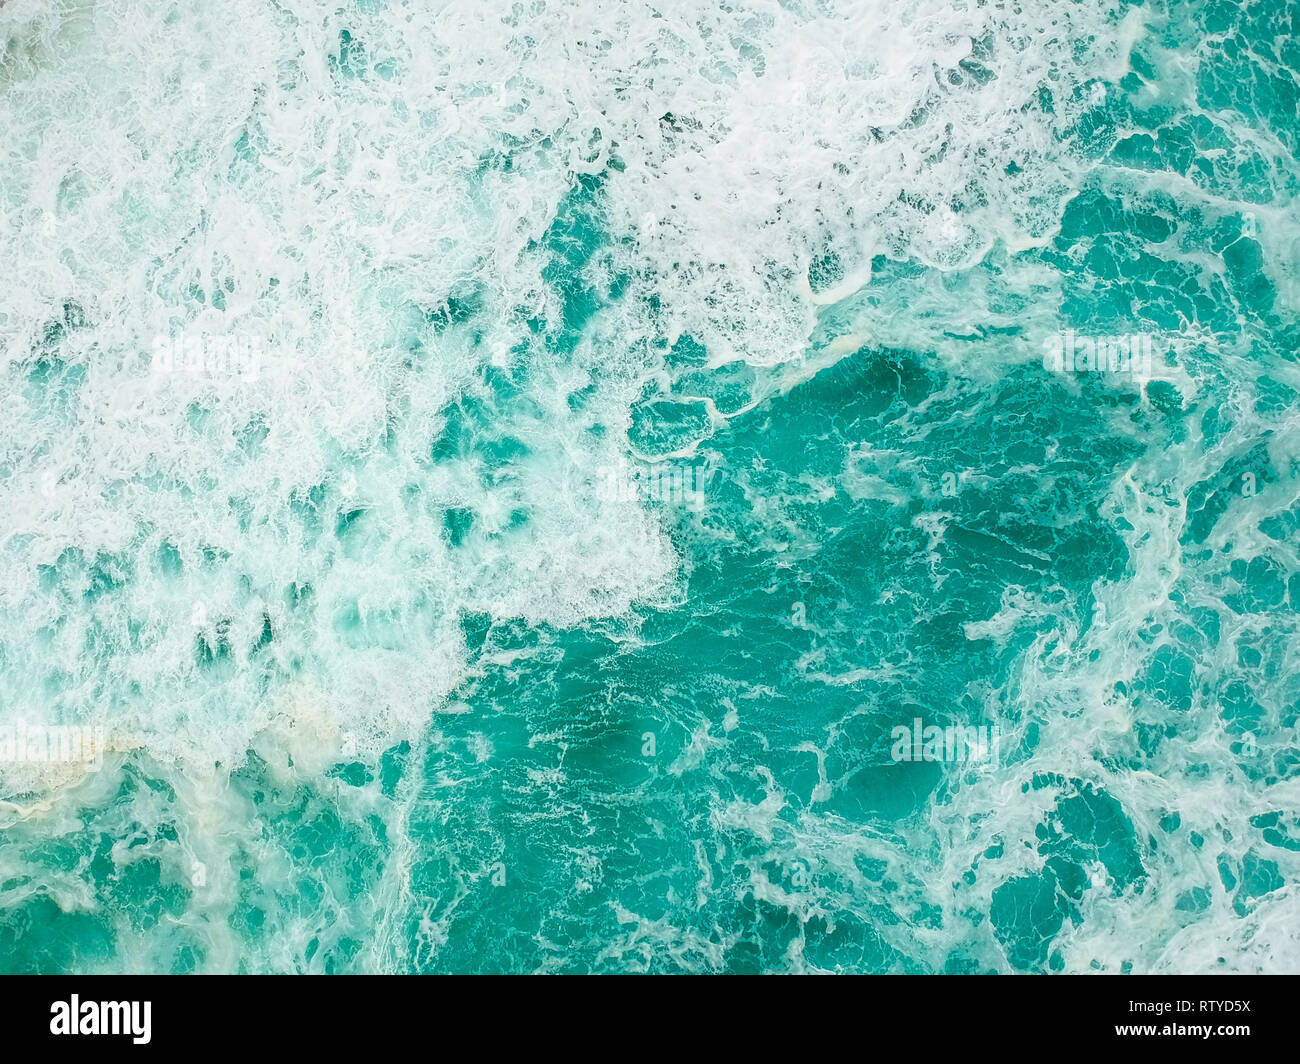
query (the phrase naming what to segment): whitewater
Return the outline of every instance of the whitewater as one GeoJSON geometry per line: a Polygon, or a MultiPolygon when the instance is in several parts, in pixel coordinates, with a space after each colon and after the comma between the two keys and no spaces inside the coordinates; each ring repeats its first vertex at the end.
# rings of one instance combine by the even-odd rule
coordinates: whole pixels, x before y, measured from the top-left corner
{"type": "Polygon", "coordinates": [[[1300,971],[1300,118],[1298,4],[1041,0],[226,1],[6,0],[0,13],[0,727],[0,972],[1119,972],[1300,971]],[[929,728],[996,730],[964,754],[925,739],[929,728]],[[1144,359],[1119,371],[1097,354],[1120,337],[1144,359]]]}

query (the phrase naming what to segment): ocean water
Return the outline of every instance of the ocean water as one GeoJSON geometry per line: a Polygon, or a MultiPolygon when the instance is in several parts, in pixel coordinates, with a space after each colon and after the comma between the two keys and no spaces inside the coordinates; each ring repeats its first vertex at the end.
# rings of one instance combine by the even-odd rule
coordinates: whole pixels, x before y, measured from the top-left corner
{"type": "Polygon", "coordinates": [[[0,972],[1272,972],[1300,970],[1300,4],[1287,0],[1114,3],[1103,0],[417,0],[7,1],[0,10],[0,972]]]}

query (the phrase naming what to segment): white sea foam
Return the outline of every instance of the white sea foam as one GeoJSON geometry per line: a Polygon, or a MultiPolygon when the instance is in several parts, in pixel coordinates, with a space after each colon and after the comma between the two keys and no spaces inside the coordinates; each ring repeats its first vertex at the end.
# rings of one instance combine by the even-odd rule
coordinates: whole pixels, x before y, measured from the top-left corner
{"type": "Polygon", "coordinates": [[[652,5],[369,4],[347,13],[324,4],[189,6],[5,5],[0,18],[8,55],[0,125],[6,132],[0,330],[9,403],[0,418],[7,532],[0,560],[6,626],[18,633],[2,693],[31,711],[82,712],[161,755],[236,760],[283,701],[246,665],[266,621],[277,675],[296,666],[316,677],[318,709],[376,744],[410,731],[455,682],[464,657],[455,617],[465,607],[570,623],[661,592],[674,562],[635,500],[603,501],[599,520],[577,520],[557,491],[565,461],[593,469],[621,460],[617,448],[598,451],[565,408],[568,393],[596,382],[595,416],[619,426],[646,359],[644,341],[662,331],[696,335],[717,359],[782,360],[807,345],[817,301],[807,277],[815,257],[838,259],[843,292],[868,278],[871,255],[885,251],[946,267],[974,261],[997,240],[1047,233],[1074,171],[1056,136],[1071,120],[1073,91],[1100,67],[1123,61],[1102,4],[765,4],[723,10],[702,1],[652,5]],[[569,357],[532,354],[529,394],[545,417],[512,426],[530,450],[523,475],[490,484],[473,462],[429,467],[445,404],[473,389],[485,365],[526,339],[525,319],[555,309],[541,276],[544,235],[575,173],[598,173],[617,157],[607,188],[611,234],[636,237],[590,270],[624,269],[662,301],[658,322],[623,308],[569,357]],[[264,336],[269,352],[259,374],[146,374],[155,337],[264,336]],[[483,343],[454,328],[436,336],[419,315],[470,286],[481,292],[483,343]],[[488,533],[518,510],[532,517],[525,529],[450,551],[439,521],[446,506],[467,508],[488,533]],[[230,644],[230,675],[199,673],[195,639],[230,644]],[[337,511],[366,509],[350,548],[330,533],[337,511]],[[47,326],[72,321],[49,351],[41,383],[29,381],[47,326]],[[80,595],[99,563],[121,584],[89,602],[80,595]],[[285,595],[310,584],[310,602],[295,613],[285,595]],[[159,552],[179,558],[179,572],[160,573],[159,552]],[[508,150],[510,168],[482,162],[508,150]]]}

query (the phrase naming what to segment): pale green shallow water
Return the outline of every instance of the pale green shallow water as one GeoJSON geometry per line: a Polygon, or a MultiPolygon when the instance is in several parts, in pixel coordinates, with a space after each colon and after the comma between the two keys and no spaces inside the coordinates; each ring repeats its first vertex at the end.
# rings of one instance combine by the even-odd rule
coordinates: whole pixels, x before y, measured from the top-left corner
{"type": "Polygon", "coordinates": [[[0,724],[96,728],[109,749],[95,772],[13,756],[0,770],[0,971],[814,972],[1293,971],[1300,969],[1300,404],[1300,118],[1296,3],[991,3],[515,4],[133,4],[127,16],[87,0],[0,7],[0,510],[0,724]],[[1152,353],[1151,377],[1045,369],[1044,350],[1067,335],[1140,337],[1152,353]],[[991,759],[897,761],[894,729],[917,721],[997,728],[991,759]],[[152,353],[175,338],[207,353],[236,336],[253,359],[162,371],[152,353]],[[653,467],[659,491],[611,490],[608,469],[653,467]]]}

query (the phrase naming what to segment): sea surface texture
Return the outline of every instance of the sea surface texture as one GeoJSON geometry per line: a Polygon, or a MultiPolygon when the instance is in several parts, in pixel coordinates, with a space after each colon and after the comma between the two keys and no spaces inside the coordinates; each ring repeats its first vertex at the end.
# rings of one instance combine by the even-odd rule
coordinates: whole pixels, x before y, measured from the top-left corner
{"type": "Polygon", "coordinates": [[[1297,0],[221,0],[5,0],[0,18],[0,972],[1272,972],[1300,970],[1300,10],[1297,0]]]}

